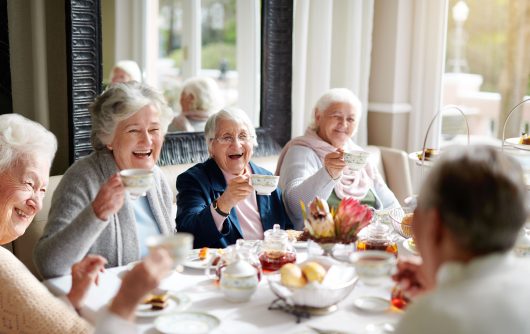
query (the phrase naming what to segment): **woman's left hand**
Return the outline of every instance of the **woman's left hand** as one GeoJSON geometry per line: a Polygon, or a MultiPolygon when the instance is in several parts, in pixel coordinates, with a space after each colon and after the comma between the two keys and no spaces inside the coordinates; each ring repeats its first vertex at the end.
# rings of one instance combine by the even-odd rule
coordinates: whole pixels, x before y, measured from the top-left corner
{"type": "Polygon", "coordinates": [[[87,294],[93,282],[98,286],[99,280],[99,273],[104,271],[104,267],[107,262],[106,259],[98,255],[88,255],[82,260],[74,264],[71,269],[72,275],[72,287],[67,296],[74,308],[79,309],[83,304],[87,294]]]}

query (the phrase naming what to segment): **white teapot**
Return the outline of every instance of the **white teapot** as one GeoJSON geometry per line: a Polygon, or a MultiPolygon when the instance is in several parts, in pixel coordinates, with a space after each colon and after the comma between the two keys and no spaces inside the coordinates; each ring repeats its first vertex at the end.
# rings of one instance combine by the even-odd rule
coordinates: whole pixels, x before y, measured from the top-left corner
{"type": "Polygon", "coordinates": [[[220,279],[220,288],[227,300],[233,302],[245,302],[249,300],[256,290],[259,282],[258,272],[254,266],[238,257],[239,258],[222,269],[222,273],[220,279]]]}

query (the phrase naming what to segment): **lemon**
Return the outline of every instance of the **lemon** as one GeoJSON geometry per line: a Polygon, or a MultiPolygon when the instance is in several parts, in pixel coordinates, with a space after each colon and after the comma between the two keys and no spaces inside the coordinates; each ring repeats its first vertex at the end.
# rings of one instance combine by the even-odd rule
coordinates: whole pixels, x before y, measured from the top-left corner
{"type": "Polygon", "coordinates": [[[281,267],[280,271],[281,279],[281,283],[286,286],[293,287],[302,287],[306,285],[306,280],[303,274],[301,269],[296,264],[288,263],[281,267]]]}
{"type": "Polygon", "coordinates": [[[308,282],[312,282],[316,281],[320,283],[323,281],[324,277],[326,274],[326,270],[323,266],[316,262],[311,261],[303,264],[301,269],[306,278],[308,282]]]}

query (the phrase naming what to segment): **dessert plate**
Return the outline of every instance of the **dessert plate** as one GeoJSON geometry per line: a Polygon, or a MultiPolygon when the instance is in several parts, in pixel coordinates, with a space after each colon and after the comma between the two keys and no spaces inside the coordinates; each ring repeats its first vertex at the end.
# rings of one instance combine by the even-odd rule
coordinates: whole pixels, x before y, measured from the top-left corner
{"type": "Polygon", "coordinates": [[[199,258],[199,253],[200,249],[193,249],[188,255],[186,261],[183,265],[186,267],[196,269],[205,269],[209,267],[213,256],[221,255],[222,249],[210,248],[207,256],[204,260],[199,258]]]}
{"type": "Polygon", "coordinates": [[[530,151],[530,145],[522,144],[519,143],[520,139],[519,137],[515,137],[513,138],[509,138],[505,139],[506,142],[510,144],[519,149],[524,150],[530,151]]]}
{"type": "Polygon", "coordinates": [[[135,314],[139,317],[154,317],[166,314],[170,312],[182,311],[187,309],[191,304],[191,300],[188,295],[183,293],[169,292],[168,305],[164,309],[158,310],[153,310],[150,304],[140,304],[136,310],[135,314]]]}
{"type": "Polygon", "coordinates": [[[164,315],[157,318],[154,323],[156,329],[160,332],[166,334],[205,334],[219,326],[220,320],[216,317],[210,314],[202,312],[179,312],[181,313],[176,313],[164,315]]]}

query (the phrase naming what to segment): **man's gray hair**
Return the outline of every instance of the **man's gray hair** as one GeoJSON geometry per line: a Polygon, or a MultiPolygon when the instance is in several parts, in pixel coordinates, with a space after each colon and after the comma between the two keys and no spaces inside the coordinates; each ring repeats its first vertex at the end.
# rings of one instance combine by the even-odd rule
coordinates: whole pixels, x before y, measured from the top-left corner
{"type": "Polygon", "coordinates": [[[218,112],[211,115],[208,119],[205,125],[205,139],[207,143],[208,147],[208,151],[211,152],[213,139],[214,139],[218,130],[218,125],[219,121],[224,120],[230,120],[235,122],[246,127],[249,135],[253,138],[252,142],[253,146],[258,146],[255,129],[247,114],[241,109],[234,107],[225,107],[218,112]]]}
{"type": "Polygon", "coordinates": [[[313,118],[312,122],[310,126],[313,130],[317,131],[316,118],[317,113],[321,113],[325,111],[331,104],[336,103],[342,103],[349,104],[353,107],[355,114],[355,127],[353,133],[354,136],[357,131],[360,118],[362,114],[362,104],[358,97],[350,90],[346,88],[333,88],[324,92],[322,96],[318,100],[315,105],[313,114],[313,118]]]}
{"type": "Polygon", "coordinates": [[[12,167],[19,160],[25,157],[37,155],[48,159],[50,166],[57,150],[57,141],[55,135],[38,123],[30,120],[18,114],[5,114],[0,116],[0,173],[12,167]]]}
{"type": "Polygon", "coordinates": [[[152,106],[159,112],[161,130],[164,135],[167,131],[168,126],[173,117],[172,111],[168,106],[162,95],[153,88],[146,84],[131,81],[124,83],[119,83],[112,85],[104,92],[99,96],[95,100],[89,107],[92,119],[92,128],[91,137],[92,145],[95,150],[103,150],[113,139],[116,128],[119,122],[128,118],[146,106],[152,106]]]}
{"type": "Polygon", "coordinates": [[[521,166],[514,160],[493,147],[479,145],[465,147],[461,146],[447,149],[436,163],[428,177],[424,181],[418,202],[418,208],[422,210],[435,207],[439,212],[442,223],[447,229],[451,231],[460,246],[476,255],[509,250],[514,244],[518,234],[528,215],[526,201],[528,197],[521,166]]]}
{"type": "Polygon", "coordinates": [[[194,77],[186,80],[183,86],[181,94],[190,94],[194,97],[192,107],[192,111],[200,111],[206,114],[211,114],[219,110],[222,104],[221,99],[222,101],[221,93],[217,84],[212,78],[206,77],[194,77]]]}

